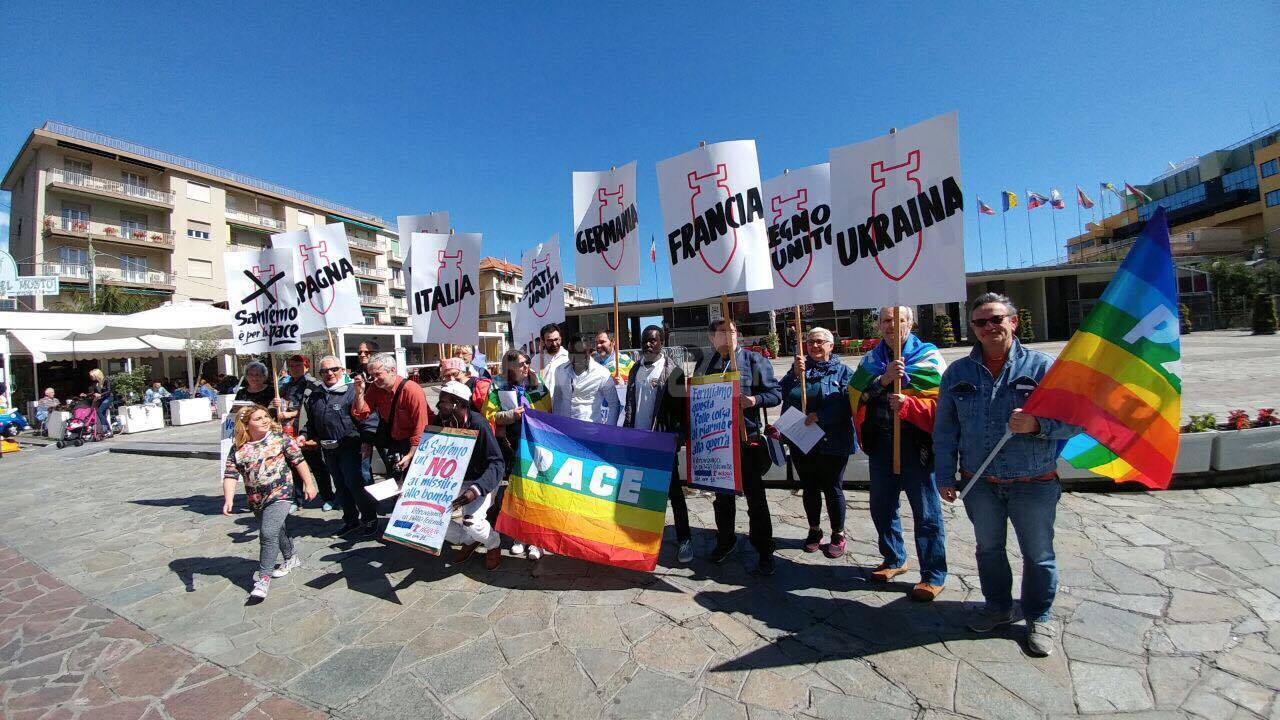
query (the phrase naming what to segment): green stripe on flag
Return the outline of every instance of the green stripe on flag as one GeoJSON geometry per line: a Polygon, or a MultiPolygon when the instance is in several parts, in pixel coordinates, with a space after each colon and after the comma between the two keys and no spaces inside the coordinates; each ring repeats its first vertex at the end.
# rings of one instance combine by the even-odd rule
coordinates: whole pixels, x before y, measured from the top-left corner
{"type": "Polygon", "coordinates": [[[1145,338],[1140,338],[1134,343],[1125,342],[1124,336],[1139,324],[1139,320],[1120,309],[1107,303],[1099,302],[1095,306],[1077,332],[1089,332],[1110,342],[1134,355],[1161,375],[1180,393],[1181,389],[1181,378],[1169,370],[1164,363],[1180,361],[1180,347],[1176,344],[1166,344],[1154,342],[1145,338]]]}

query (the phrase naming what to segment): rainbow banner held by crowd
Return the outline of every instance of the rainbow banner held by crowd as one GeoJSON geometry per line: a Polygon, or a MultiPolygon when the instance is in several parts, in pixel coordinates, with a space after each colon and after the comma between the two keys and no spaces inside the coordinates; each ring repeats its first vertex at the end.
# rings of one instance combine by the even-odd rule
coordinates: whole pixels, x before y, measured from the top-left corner
{"type": "Polygon", "coordinates": [[[587,561],[644,571],[654,570],[662,539],[669,485],[677,444],[673,434],[615,427],[529,410],[523,414],[522,440],[495,529],[521,542],[587,561]]]}
{"type": "Polygon", "coordinates": [[[1099,300],[1026,403],[1023,410],[1035,416],[1057,419],[1084,427],[1087,434],[1078,435],[1065,445],[1062,457],[1075,466],[1121,482],[1135,481],[1151,488],[1165,489],[1169,486],[1178,451],[1181,408],[1180,329],[1177,288],[1164,207],[1158,207],[1099,300]]]}

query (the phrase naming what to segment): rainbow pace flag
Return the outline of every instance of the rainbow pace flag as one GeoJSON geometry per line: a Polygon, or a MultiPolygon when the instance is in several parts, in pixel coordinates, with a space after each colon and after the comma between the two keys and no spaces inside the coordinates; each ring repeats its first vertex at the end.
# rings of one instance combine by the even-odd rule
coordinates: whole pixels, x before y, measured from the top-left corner
{"type": "Polygon", "coordinates": [[[1087,434],[1074,437],[1063,449],[1063,456],[1071,465],[1120,481],[1135,481],[1151,488],[1168,488],[1178,452],[1181,408],[1180,335],[1177,288],[1164,207],[1158,207],[1099,300],[1024,405],[1025,412],[1082,426],[1087,434]]]}
{"type": "MultiPolygon", "coordinates": [[[[907,336],[903,346],[902,355],[908,379],[903,384],[903,394],[926,402],[935,403],[938,396],[941,377],[946,367],[946,362],[937,347],[931,343],[924,342],[913,333],[907,336]]],[[[866,408],[862,401],[862,397],[873,382],[886,371],[888,363],[893,359],[892,350],[888,343],[881,341],[868,353],[863,356],[850,381],[847,391],[854,420],[854,429],[861,444],[862,438],[862,428],[865,418],[866,408]]],[[[933,428],[921,428],[929,431],[933,428]]]]}
{"type": "Polygon", "coordinates": [[[521,442],[495,528],[520,542],[592,562],[645,571],[653,571],[661,543],[676,446],[676,435],[590,423],[528,409],[523,415],[521,442]]]}

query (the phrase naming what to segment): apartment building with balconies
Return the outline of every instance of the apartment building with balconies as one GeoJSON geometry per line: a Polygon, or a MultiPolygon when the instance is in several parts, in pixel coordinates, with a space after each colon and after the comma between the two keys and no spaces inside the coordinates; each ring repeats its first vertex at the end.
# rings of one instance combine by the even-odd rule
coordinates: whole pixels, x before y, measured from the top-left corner
{"type": "Polygon", "coordinates": [[[145,296],[156,304],[169,299],[217,302],[225,300],[223,252],[268,247],[271,234],[337,222],[345,224],[366,323],[390,325],[396,319],[391,287],[399,260],[390,258],[394,236],[378,216],[262,180],[160,150],[61,123],[49,122],[31,132],[0,183],[11,195],[9,250],[23,274],[59,276],[62,293],[57,297],[18,297],[18,310],[54,309],[90,292],[91,285],[117,285],[126,293],[145,296]]]}

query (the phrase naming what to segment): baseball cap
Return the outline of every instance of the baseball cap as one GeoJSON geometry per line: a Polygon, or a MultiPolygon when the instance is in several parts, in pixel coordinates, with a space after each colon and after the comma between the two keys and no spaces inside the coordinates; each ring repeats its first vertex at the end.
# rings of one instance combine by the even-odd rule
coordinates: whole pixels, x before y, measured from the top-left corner
{"type": "Polygon", "coordinates": [[[449,394],[469,402],[471,397],[471,391],[466,384],[455,380],[447,382],[442,386],[440,392],[449,394]]]}

